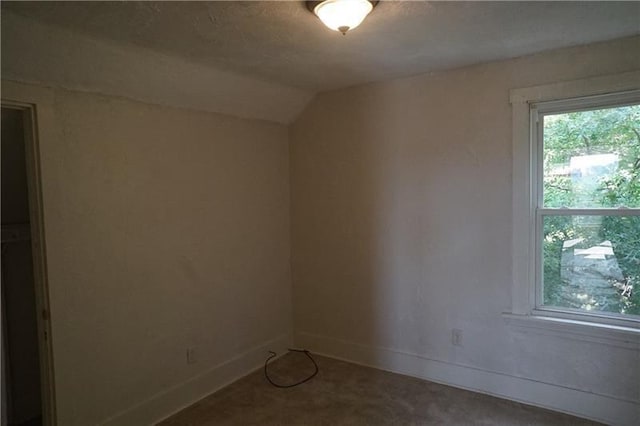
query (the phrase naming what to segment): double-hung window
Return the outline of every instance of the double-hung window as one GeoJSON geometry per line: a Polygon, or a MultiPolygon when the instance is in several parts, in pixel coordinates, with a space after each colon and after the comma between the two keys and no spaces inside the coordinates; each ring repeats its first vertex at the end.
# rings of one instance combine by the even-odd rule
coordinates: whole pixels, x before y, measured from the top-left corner
{"type": "Polygon", "coordinates": [[[568,319],[638,328],[640,324],[640,89],[607,90],[607,79],[595,80],[600,93],[588,94],[589,84],[558,85],[512,92],[512,103],[521,103],[514,111],[514,217],[514,243],[514,309],[516,313],[568,319]]]}

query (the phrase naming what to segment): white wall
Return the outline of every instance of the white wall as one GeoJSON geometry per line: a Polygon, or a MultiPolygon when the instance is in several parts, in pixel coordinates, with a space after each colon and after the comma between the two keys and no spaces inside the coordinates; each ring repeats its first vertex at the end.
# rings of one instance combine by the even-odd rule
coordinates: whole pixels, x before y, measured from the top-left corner
{"type": "Polygon", "coordinates": [[[295,344],[334,356],[612,422],[632,422],[640,413],[640,351],[633,345],[614,346],[577,339],[575,335],[554,333],[507,325],[501,314],[511,309],[511,116],[509,89],[640,69],[640,38],[636,37],[449,71],[319,94],[291,128],[292,235],[295,344]],[[452,328],[463,330],[463,346],[452,346],[452,328]]]}
{"type": "MultiPolygon", "coordinates": [[[[291,340],[291,292],[289,258],[289,193],[287,128],[283,125],[194,111],[150,105],[112,97],[60,90],[45,90],[52,98],[53,121],[54,127],[41,136],[40,145],[58,425],[123,424],[149,424],[206,395],[218,387],[260,365],[270,349],[281,351],[291,340]],[[186,349],[196,347],[196,364],[186,364],[186,349]]],[[[3,83],[3,92],[19,93],[25,86],[3,83]]]]}
{"type": "Polygon", "coordinates": [[[51,105],[38,104],[40,115],[52,113],[52,128],[47,128],[40,144],[58,425],[121,424],[149,424],[193,402],[263,363],[270,349],[280,352],[291,342],[291,311],[288,134],[284,124],[294,119],[313,94],[309,92],[225,72],[138,47],[100,40],[2,11],[2,96],[29,102],[31,94],[51,105]],[[196,364],[186,364],[186,349],[196,348],[196,364]]]}

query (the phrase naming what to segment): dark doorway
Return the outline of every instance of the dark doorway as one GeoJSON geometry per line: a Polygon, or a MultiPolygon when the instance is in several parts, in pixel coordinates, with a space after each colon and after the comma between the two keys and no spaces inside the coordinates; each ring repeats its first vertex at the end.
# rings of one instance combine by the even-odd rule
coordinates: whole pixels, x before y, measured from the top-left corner
{"type": "Polygon", "coordinates": [[[36,294],[34,279],[28,186],[27,163],[25,152],[25,126],[23,111],[4,107],[1,112],[1,189],[2,255],[1,261],[2,307],[2,424],[15,425],[42,425],[42,406],[36,294]]]}

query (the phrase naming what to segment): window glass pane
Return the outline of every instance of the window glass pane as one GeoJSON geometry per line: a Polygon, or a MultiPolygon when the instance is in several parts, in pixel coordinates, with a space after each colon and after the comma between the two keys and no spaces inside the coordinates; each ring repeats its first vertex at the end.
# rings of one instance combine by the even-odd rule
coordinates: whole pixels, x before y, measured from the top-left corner
{"type": "Polygon", "coordinates": [[[543,162],[544,179],[543,186],[544,206],[555,208],[563,207],[586,208],[613,207],[640,207],[640,105],[549,115],[543,117],[543,162]]]}
{"type": "Polygon", "coordinates": [[[640,216],[543,216],[544,233],[542,245],[543,253],[543,304],[549,306],[635,315],[640,315],[640,216]]]}

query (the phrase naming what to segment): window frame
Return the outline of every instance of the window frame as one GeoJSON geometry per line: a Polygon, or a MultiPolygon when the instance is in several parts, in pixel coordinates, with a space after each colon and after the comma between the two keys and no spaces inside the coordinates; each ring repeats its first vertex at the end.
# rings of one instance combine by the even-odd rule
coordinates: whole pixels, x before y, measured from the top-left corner
{"type": "Polygon", "coordinates": [[[603,325],[640,330],[640,317],[621,314],[587,311],[542,305],[542,273],[541,238],[537,233],[542,230],[542,218],[544,214],[591,215],[631,215],[640,214],[640,209],[613,208],[565,209],[543,208],[542,203],[542,160],[542,123],[541,116],[562,112],[596,109],[640,102],[640,70],[621,74],[520,89],[511,90],[513,151],[512,190],[513,213],[512,230],[512,268],[513,278],[511,314],[541,318],[545,317],[596,325],[603,325]]]}

